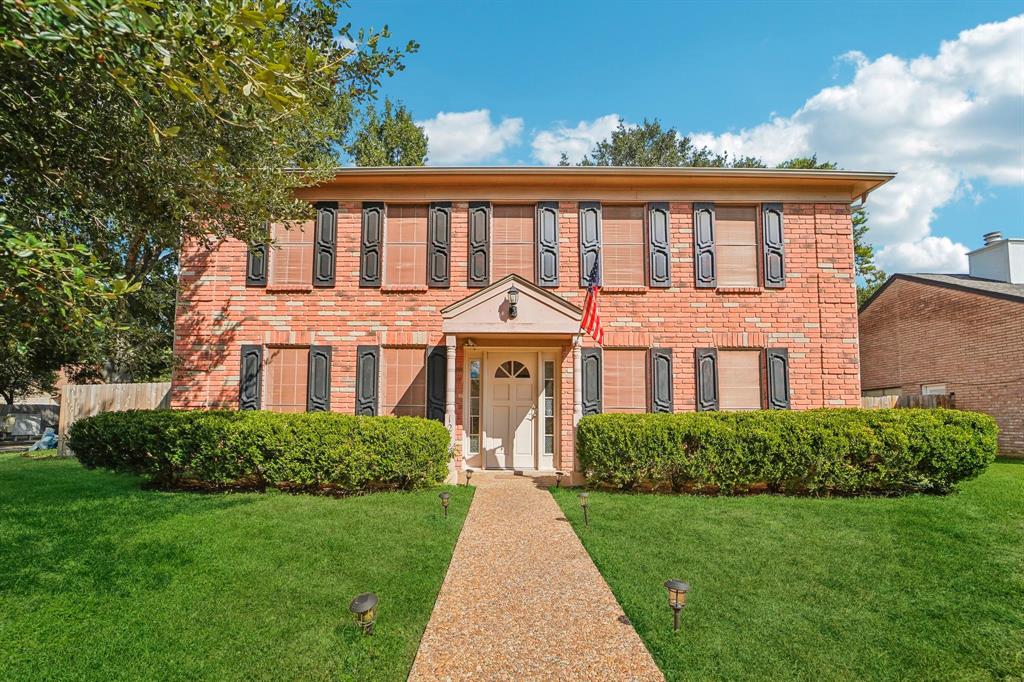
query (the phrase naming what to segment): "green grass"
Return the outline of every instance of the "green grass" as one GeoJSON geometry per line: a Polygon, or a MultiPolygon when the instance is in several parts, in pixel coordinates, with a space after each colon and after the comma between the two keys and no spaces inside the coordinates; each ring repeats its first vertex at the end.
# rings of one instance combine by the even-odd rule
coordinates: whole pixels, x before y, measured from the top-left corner
{"type": "Polygon", "coordinates": [[[942,497],[815,499],[774,496],[716,497],[591,493],[591,526],[585,529],[575,493],[570,490],[551,490],[635,627],[668,679],[1019,680],[1024,676],[1024,462],[1001,461],[953,495],[942,497]],[[692,586],[681,632],[674,635],[663,582],[670,577],[688,580],[692,586]]]}
{"type": "Polygon", "coordinates": [[[406,679],[472,497],[469,488],[452,488],[451,519],[443,520],[436,491],[385,493],[342,499],[281,494],[200,494],[141,491],[138,478],[84,469],[75,460],[30,460],[17,455],[0,455],[0,679],[218,679],[338,679],[369,680],[406,679]],[[366,638],[358,632],[347,609],[350,599],[361,591],[376,591],[381,601],[376,635],[366,638]]]}

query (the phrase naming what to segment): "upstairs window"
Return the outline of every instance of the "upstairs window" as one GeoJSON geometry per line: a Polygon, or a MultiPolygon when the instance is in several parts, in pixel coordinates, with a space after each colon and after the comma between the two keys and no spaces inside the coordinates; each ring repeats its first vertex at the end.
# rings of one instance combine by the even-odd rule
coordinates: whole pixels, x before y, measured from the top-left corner
{"type": "Polygon", "coordinates": [[[609,287],[645,287],[645,269],[644,206],[625,206],[607,205],[603,207],[602,285],[609,287]]]}
{"type": "Polygon", "coordinates": [[[426,287],[427,237],[427,218],[428,208],[424,205],[387,205],[387,219],[384,232],[384,287],[426,287]]]}
{"type": "Polygon", "coordinates": [[[307,412],[307,386],[309,367],[309,348],[279,347],[267,349],[265,372],[266,380],[264,409],[277,412],[307,412]]]}
{"type": "Polygon", "coordinates": [[[536,208],[532,205],[493,205],[491,247],[491,282],[496,281],[510,274],[516,274],[532,282],[534,278],[535,247],[534,242],[534,216],[536,208]]]}
{"type": "Polygon", "coordinates": [[[270,236],[274,242],[270,258],[269,286],[287,287],[296,286],[308,287],[312,285],[314,228],[313,221],[307,222],[295,222],[288,224],[273,224],[270,236]]]}
{"type": "Polygon", "coordinates": [[[756,410],[762,408],[761,370],[763,353],[759,350],[718,350],[718,376],[721,410],[756,410]]]}
{"type": "Polygon", "coordinates": [[[382,398],[379,413],[383,415],[402,416],[426,416],[426,386],[425,353],[423,348],[386,348],[382,348],[382,398]]]}
{"type": "Polygon", "coordinates": [[[717,206],[716,211],[716,224],[715,247],[718,267],[717,282],[718,287],[759,287],[758,274],[757,210],[754,206],[717,206]]]}
{"type": "Polygon", "coordinates": [[[647,352],[641,349],[618,350],[603,350],[603,377],[604,399],[603,411],[607,413],[647,413],[646,378],[646,364],[647,352]]]}

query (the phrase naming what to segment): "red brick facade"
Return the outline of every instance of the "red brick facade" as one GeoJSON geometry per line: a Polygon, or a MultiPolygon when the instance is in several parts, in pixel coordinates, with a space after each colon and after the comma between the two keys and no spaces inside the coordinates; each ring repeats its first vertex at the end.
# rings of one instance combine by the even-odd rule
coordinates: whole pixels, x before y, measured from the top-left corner
{"type": "Polygon", "coordinates": [[[860,317],[862,380],[864,390],[899,388],[901,393],[919,395],[925,384],[945,384],[948,392],[955,393],[956,408],[981,411],[994,416],[1000,428],[999,445],[1004,454],[1024,454],[1024,302],[997,298],[982,294],[903,279],[895,279],[865,308],[860,317]]]}
{"type": "MultiPolygon", "coordinates": [[[[812,200],[784,202],[786,288],[696,289],[693,256],[693,202],[666,193],[645,199],[670,202],[671,289],[604,289],[600,302],[606,332],[605,347],[672,348],[674,410],[695,410],[694,349],[702,347],[739,348],[779,347],[789,349],[791,404],[794,409],[859,405],[860,381],[851,220],[848,201],[835,199],[823,204],[812,200]]],[[[347,413],[354,412],[357,345],[445,345],[440,310],[480,289],[467,288],[468,201],[452,201],[451,288],[404,291],[359,287],[361,200],[326,189],[308,192],[307,199],[339,200],[335,287],[281,289],[246,287],[246,246],[227,239],[210,248],[187,244],[182,255],[176,326],[172,405],[177,408],[237,408],[239,401],[240,346],[244,344],[332,346],[331,410],[347,413]]],[[[558,467],[573,470],[573,352],[570,338],[536,341],[523,338],[516,346],[558,348],[561,354],[558,467]]],[[[548,290],[581,307],[585,292],[579,285],[578,201],[560,201],[560,287],[548,290]]],[[[458,338],[456,353],[456,439],[463,437],[465,339],[458,338]]],[[[434,186],[415,197],[419,202],[447,200],[445,188],[434,186]]],[[[475,344],[509,346],[509,339],[475,339],[475,344]]],[[[367,192],[365,200],[381,200],[381,195],[367,192]]],[[[759,201],[778,199],[767,193],[759,201]]],[[[489,198],[482,188],[478,198],[489,198]]]]}

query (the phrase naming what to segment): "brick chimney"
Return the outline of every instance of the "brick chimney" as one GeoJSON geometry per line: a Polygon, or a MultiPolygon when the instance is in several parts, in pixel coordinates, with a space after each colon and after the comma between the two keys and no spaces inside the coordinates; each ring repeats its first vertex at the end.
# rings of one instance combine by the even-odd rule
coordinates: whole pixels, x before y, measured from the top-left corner
{"type": "Polygon", "coordinates": [[[1024,284],[1024,238],[1004,238],[1001,232],[993,231],[983,234],[984,246],[968,253],[969,265],[969,274],[974,277],[1016,284],[1024,284]]]}

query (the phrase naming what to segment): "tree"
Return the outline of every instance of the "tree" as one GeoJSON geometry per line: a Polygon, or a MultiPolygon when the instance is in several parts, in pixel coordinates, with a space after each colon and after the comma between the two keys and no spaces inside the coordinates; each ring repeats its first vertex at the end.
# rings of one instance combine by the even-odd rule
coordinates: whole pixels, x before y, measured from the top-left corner
{"type": "MultiPolygon", "coordinates": [[[[109,271],[146,287],[120,293],[127,297],[112,309],[115,319],[141,321],[127,337],[119,324],[105,327],[106,353],[120,353],[144,367],[166,352],[178,251],[183,240],[233,236],[250,241],[262,239],[266,222],[309,217],[311,208],[294,198],[293,190],[329,177],[337,163],[335,153],[349,132],[353,110],[372,99],[382,78],[402,68],[404,56],[418,48],[412,41],[402,49],[382,47],[389,31],[351,33],[349,25],[336,30],[343,0],[169,1],[130,0],[37,2],[18,0],[0,6],[0,200],[14,233],[57,237],[86,248],[109,271]],[[163,348],[153,354],[141,350],[156,344],[163,348]]],[[[22,344],[24,360],[32,350],[22,344]]]]}
{"type": "Polygon", "coordinates": [[[391,100],[385,99],[383,112],[379,115],[372,105],[368,107],[361,125],[347,151],[353,158],[357,166],[423,166],[427,160],[428,140],[423,128],[415,124],[410,113],[404,105],[393,106],[391,100]]]}

